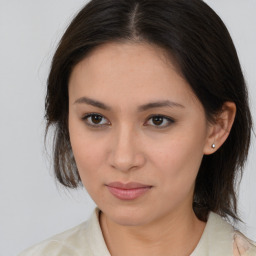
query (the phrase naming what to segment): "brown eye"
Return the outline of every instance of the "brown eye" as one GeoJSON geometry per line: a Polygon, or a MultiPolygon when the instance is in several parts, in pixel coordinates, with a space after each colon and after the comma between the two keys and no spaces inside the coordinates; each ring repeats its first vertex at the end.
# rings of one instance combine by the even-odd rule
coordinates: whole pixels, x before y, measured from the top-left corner
{"type": "Polygon", "coordinates": [[[92,123],[97,124],[99,124],[102,120],[102,116],[96,115],[92,115],[91,118],[92,123]]]}
{"type": "Polygon", "coordinates": [[[162,116],[156,116],[152,118],[152,122],[156,125],[157,125],[157,126],[162,124],[164,119],[162,116]]]}
{"type": "Polygon", "coordinates": [[[84,120],[87,125],[90,126],[97,128],[104,126],[111,124],[110,123],[106,118],[99,114],[98,114],[90,113],[92,114],[88,114],[81,119],[84,120]]]}
{"type": "Polygon", "coordinates": [[[152,126],[156,128],[165,128],[169,126],[173,123],[174,123],[174,120],[171,118],[161,115],[153,115],[155,116],[151,116],[148,120],[146,125],[148,125],[152,126]]]}

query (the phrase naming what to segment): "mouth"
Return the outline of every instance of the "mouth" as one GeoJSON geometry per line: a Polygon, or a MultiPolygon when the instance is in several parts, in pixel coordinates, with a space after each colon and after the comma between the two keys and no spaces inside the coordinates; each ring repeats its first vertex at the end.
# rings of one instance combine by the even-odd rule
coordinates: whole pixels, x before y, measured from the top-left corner
{"type": "Polygon", "coordinates": [[[152,186],[134,182],[126,183],[126,184],[119,182],[113,182],[106,185],[106,186],[111,194],[117,198],[121,200],[134,200],[139,197],[143,195],[147,192],[152,188],[152,186]]]}

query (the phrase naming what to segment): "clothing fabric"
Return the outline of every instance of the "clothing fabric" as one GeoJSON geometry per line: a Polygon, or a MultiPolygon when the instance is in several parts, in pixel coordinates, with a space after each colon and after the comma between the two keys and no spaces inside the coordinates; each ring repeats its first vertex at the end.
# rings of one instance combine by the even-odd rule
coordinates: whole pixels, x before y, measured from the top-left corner
{"type": "MultiPolygon", "coordinates": [[[[97,207],[89,220],[73,228],[55,236],[24,251],[18,256],[111,256],[105,243],[99,222],[99,210],[97,207]]],[[[224,220],[218,215],[212,212],[210,212],[204,231],[196,248],[190,256],[256,256],[256,245],[242,234],[234,229],[231,225],[224,220]]]]}

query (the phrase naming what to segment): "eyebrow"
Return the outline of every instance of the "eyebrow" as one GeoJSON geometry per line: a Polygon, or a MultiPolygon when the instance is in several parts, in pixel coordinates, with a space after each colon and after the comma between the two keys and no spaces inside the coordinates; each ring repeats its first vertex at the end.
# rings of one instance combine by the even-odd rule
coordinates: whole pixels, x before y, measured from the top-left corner
{"type": "MultiPolygon", "coordinates": [[[[147,110],[149,109],[161,107],[172,107],[170,108],[176,107],[185,108],[184,106],[178,103],[169,100],[165,100],[161,101],[152,102],[138,106],[138,112],[142,112],[147,110]]],[[[113,110],[112,109],[111,107],[99,101],[86,97],[81,97],[74,102],[74,104],[85,104],[93,106],[99,108],[109,111],[113,110]]]]}

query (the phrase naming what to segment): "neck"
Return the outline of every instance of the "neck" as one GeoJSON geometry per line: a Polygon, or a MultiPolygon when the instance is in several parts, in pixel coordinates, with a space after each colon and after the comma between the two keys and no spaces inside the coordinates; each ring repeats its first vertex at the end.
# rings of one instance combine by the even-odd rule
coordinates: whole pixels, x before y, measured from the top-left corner
{"type": "Polygon", "coordinates": [[[186,211],[177,211],[162,218],[152,223],[141,226],[123,226],[114,222],[103,213],[101,214],[100,221],[104,237],[108,248],[112,256],[117,256],[121,255],[123,256],[130,255],[137,256],[145,255],[150,256],[173,255],[186,256],[192,253],[199,241],[203,232],[205,225],[205,223],[198,220],[194,213],[192,208],[186,211]]]}

